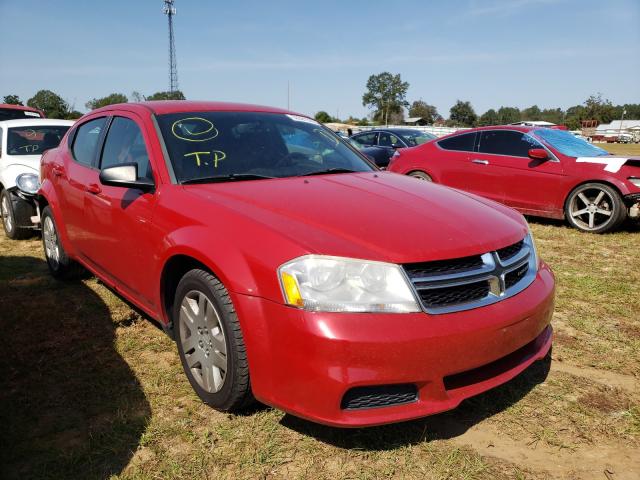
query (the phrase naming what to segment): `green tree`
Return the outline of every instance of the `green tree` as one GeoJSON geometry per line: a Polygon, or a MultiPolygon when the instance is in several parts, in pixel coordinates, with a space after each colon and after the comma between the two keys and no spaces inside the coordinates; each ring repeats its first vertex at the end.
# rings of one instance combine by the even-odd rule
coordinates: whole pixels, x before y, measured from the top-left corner
{"type": "Polygon", "coordinates": [[[521,116],[522,120],[538,121],[542,119],[542,113],[540,109],[537,105],[534,105],[525,109],[521,112],[521,116]]]}
{"type": "Polygon", "coordinates": [[[493,109],[489,109],[479,118],[478,123],[479,126],[490,126],[499,124],[499,117],[497,112],[493,109]]]}
{"type": "Polygon", "coordinates": [[[449,119],[452,124],[457,126],[474,127],[477,121],[477,116],[472,106],[469,101],[465,101],[457,100],[456,104],[450,109],[450,115],[449,119]]]}
{"type": "Polygon", "coordinates": [[[186,100],[186,98],[181,91],[177,90],[178,91],[172,92],[167,91],[154,93],[151,95],[146,97],[145,100],[149,101],[160,100],[186,100]]]}
{"type": "Polygon", "coordinates": [[[48,118],[56,118],[65,119],[70,113],[70,109],[68,103],[61,97],[55,93],[49,90],[39,90],[36,94],[27,101],[27,105],[42,110],[48,118]]]}
{"type": "Polygon", "coordinates": [[[8,104],[16,105],[20,105],[22,106],[23,104],[18,95],[9,94],[9,95],[4,96],[3,103],[8,104]]]}
{"type": "Polygon", "coordinates": [[[519,108],[513,107],[505,107],[503,106],[497,111],[499,119],[499,123],[503,125],[514,123],[520,121],[521,117],[519,108]]]}
{"type": "Polygon", "coordinates": [[[383,72],[377,75],[371,75],[368,80],[366,86],[367,90],[362,98],[362,105],[375,109],[374,119],[388,124],[390,113],[401,113],[404,107],[409,105],[406,99],[406,94],[409,87],[408,82],[402,82],[400,74],[394,75],[388,72],[383,72]]]}
{"type": "Polygon", "coordinates": [[[603,99],[601,93],[597,93],[596,95],[592,95],[584,102],[585,108],[584,114],[587,118],[585,119],[593,119],[598,120],[599,123],[608,123],[616,117],[614,117],[615,111],[613,105],[608,99],[603,99]]]}
{"type": "Polygon", "coordinates": [[[409,109],[409,117],[419,117],[423,119],[426,123],[431,124],[442,119],[435,106],[428,104],[422,100],[417,100],[412,103],[409,109]]]}
{"type": "Polygon", "coordinates": [[[109,105],[128,102],[126,95],[119,93],[113,93],[105,97],[99,98],[95,98],[85,103],[86,109],[92,110],[103,107],[109,105]]]}
{"type": "Polygon", "coordinates": [[[560,108],[556,108],[554,109],[551,108],[542,110],[539,119],[545,121],[556,124],[563,124],[565,120],[565,112],[560,108]]]}
{"type": "Polygon", "coordinates": [[[334,121],[334,118],[329,115],[326,111],[319,111],[314,115],[315,120],[321,123],[330,123],[334,121]]]}

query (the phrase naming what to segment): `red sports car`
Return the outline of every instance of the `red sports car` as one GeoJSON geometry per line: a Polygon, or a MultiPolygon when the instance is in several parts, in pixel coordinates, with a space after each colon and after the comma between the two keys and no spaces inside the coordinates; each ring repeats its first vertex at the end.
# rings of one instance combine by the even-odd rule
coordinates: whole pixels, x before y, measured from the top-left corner
{"type": "Polygon", "coordinates": [[[615,156],[563,130],[512,125],[477,128],[458,132],[420,146],[396,151],[388,170],[398,172],[464,190],[508,205],[527,215],[565,219],[574,227],[584,231],[602,233],[616,228],[628,217],[640,218],[640,157],[625,157],[615,156]]]}
{"type": "Polygon", "coordinates": [[[45,256],[54,277],[70,276],[78,262],[159,323],[175,339],[187,379],[203,401],[223,411],[239,410],[254,398],[298,416],[336,426],[363,426],[406,420],[454,408],[464,399],[503,383],[546,355],[551,345],[555,277],[538,255],[524,218],[516,211],[475,196],[376,169],[352,147],[312,119],[288,111],[248,105],[182,101],[114,105],[95,110],[78,120],[57,148],[46,152],[42,158],[40,200],[45,256]]]}

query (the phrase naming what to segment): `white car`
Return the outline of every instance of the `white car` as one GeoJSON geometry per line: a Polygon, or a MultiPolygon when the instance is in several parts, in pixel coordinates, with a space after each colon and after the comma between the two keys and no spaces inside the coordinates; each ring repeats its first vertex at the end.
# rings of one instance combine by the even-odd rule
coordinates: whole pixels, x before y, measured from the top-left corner
{"type": "Polygon", "coordinates": [[[32,197],[37,191],[39,187],[39,179],[40,157],[45,150],[57,147],[67,130],[73,125],[74,121],[52,119],[31,118],[0,121],[0,211],[5,232],[8,237],[12,239],[26,238],[32,234],[34,226],[30,218],[36,214],[35,202],[32,197]]]}

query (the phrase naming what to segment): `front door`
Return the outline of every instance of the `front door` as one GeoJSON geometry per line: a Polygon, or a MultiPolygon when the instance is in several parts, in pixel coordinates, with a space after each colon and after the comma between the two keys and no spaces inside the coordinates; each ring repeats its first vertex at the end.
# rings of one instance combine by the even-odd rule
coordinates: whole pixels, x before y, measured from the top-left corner
{"type": "MultiPolygon", "coordinates": [[[[137,189],[109,186],[98,183],[89,188],[85,196],[84,222],[87,232],[88,240],[83,252],[89,262],[104,275],[110,277],[117,287],[141,300],[149,306],[153,308],[154,286],[144,281],[153,265],[154,259],[154,245],[151,220],[156,202],[155,192],[143,192],[137,189]]],[[[127,163],[136,163],[138,168],[138,176],[154,179],[149,158],[149,135],[138,118],[128,113],[113,117],[108,129],[100,157],[99,168],[103,169],[110,166],[127,163]]]]}

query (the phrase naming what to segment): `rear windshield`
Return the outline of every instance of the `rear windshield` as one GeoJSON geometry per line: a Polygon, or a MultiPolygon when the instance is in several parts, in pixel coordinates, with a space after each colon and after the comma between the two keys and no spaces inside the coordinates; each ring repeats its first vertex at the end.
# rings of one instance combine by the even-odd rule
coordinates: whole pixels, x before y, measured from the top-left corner
{"type": "Polygon", "coordinates": [[[543,128],[533,131],[536,136],[564,155],[572,157],[595,157],[610,154],[605,150],[595,146],[582,139],[578,138],[569,132],[564,130],[543,128]]]}
{"type": "Polygon", "coordinates": [[[24,127],[14,127],[8,129],[7,138],[7,153],[10,155],[41,155],[45,150],[57,147],[64,135],[70,127],[68,126],[26,126],[24,127]]]}
{"type": "Polygon", "coordinates": [[[415,146],[420,145],[436,138],[436,135],[429,133],[416,130],[401,130],[397,133],[402,136],[405,140],[409,146],[415,146]]]}
{"type": "Polygon", "coordinates": [[[0,121],[17,119],[34,118],[41,118],[40,113],[31,111],[18,109],[0,108],[0,121]]]}
{"type": "Polygon", "coordinates": [[[347,170],[361,172],[375,170],[372,166],[334,133],[311,119],[294,115],[252,112],[190,112],[159,115],[158,122],[178,181],[187,181],[215,176],[248,175],[275,177],[286,177],[306,175],[327,170],[347,170]]]}

